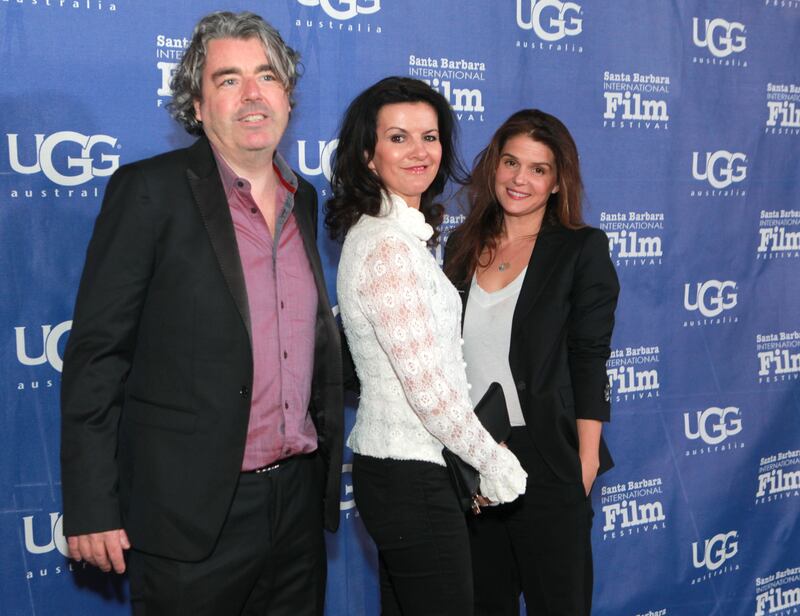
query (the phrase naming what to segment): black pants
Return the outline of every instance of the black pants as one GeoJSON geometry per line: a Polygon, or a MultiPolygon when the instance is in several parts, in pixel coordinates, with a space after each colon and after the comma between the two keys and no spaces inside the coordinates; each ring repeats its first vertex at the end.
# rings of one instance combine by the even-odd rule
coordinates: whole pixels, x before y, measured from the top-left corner
{"type": "Polygon", "coordinates": [[[533,616],[589,616],[591,608],[593,574],[590,535],[592,511],[581,482],[570,484],[560,481],[545,464],[532,442],[526,428],[513,428],[508,444],[529,474],[526,493],[513,503],[482,509],[482,514],[469,519],[475,594],[475,616],[519,615],[519,594],[524,593],[528,615],[533,616]]]}
{"type": "Polygon", "coordinates": [[[262,474],[242,474],[229,512],[217,544],[209,557],[199,562],[182,562],[130,550],[129,572],[133,612],[135,616],[232,616],[236,615],[303,616],[321,616],[323,611],[326,571],[326,561],[322,515],[323,468],[318,454],[293,457],[276,469],[262,474]]]}
{"type": "Polygon", "coordinates": [[[365,527],[377,545],[379,556],[382,615],[387,616],[470,616],[472,612],[472,586],[469,544],[464,513],[459,508],[456,496],[445,467],[428,462],[381,459],[355,455],[353,469],[354,497],[365,527]]]}

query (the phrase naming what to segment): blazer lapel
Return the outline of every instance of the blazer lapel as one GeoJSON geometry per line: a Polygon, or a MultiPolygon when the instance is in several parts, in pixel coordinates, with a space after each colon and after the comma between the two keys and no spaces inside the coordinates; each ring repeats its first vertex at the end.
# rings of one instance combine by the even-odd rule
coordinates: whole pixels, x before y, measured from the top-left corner
{"type": "Polygon", "coordinates": [[[551,227],[543,230],[537,239],[529,262],[528,267],[518,299],[512,321],[512,333],[517,330],[526,316],[535,303],[557,265],[560,256],[567,243],[565,235],[560,227],[551,227]]]}
{"type": "Polygon", "coordinates": [[[316,202],[310,204],[305,202],[308,198],[301,185],[295,196],[295,205],[293,213],[304,244],[305,251],[316,283],[320,302],[324,308],[330,311],[330,306],[320,258],[316,243],[316,229],[308,208],[317,206],[316,202]]]}
{"type": "Polygon", "coordinates": [[[187,176],[194,198],[203,220],[222,273],[251,341],[252,335],[245,279],[241,263],[232,219],[222,184],[210,145],[205,138],[200,138],[189,150],[189,166],[187,176]]]}

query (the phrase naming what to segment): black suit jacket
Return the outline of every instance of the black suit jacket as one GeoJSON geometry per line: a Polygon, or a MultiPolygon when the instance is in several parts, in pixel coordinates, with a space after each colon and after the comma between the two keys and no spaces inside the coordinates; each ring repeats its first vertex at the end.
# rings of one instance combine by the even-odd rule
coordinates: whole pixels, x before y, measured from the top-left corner
{"type": "MultiPolygon", "coordinates": [[[[509,360],[527,427],[537,448],[554,473],[566,482],[580,482],[582,477],[579,457],[576,419],[610,420],[608,383],[605,364],[610,354],[610,343],[619,288],[617,276],[609,255],[607,238],[601,230],[587,227],[572,231],[557,225],[542,228],[534,247],[513,316],[509,360]]],[[[465,271],[453,277],[466,309],[471,280],[465,281],[465,271]]],[[[600,473],[608,470],[613,464],[605,442],[600,440],[600,473]]],[[[448,240],[445,261],[458,237],[457,230],[448,240]]]]}
{"type": "MultiPolygon", "coordinates": [[[[136,549],[181,560],[199,560],[210,554],[229,507],[241,468],[249,418],[253,370],[247,293],[230,212],[210,144],[202,137],[194,145],[120,168],[110,179],[89,247],[77,299],[73,327],[65,353],[62,383],[62,444],[61,455],[65,532],[69,536],[124,527],[136,549]]],[[[331,310],[316,244],[317,196],[312,186],[300,178],[293,209],[319,293],[310,412],[319,436],[319,449],[328,471],[324,501],[326,527],[334,531],[338,525],[343,430],[340,339],[331,310]]]]}

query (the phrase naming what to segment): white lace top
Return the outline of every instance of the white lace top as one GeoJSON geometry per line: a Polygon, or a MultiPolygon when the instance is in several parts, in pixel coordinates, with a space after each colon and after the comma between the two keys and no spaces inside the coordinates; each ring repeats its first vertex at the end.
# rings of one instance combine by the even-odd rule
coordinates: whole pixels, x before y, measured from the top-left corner
{"type": "Polygon", "coordinates": [[[481,494],[496,502],[509,502],[525,491],[525,473],[512,453],[496,444],[479,423],[469,398],[460,339],[461,302],[458,293],[435,262],[425,243],[434,233],[421,212],[410,207],[397,195],[384,195],[380,217],[364,216],[346,234],[338,269],[337,290],[342,321],[362,388],[356,421],[347,443],[357,453],[379,458],[414,459],[443,465],[442,448],[443,444],[481,472],[481,494]]]}

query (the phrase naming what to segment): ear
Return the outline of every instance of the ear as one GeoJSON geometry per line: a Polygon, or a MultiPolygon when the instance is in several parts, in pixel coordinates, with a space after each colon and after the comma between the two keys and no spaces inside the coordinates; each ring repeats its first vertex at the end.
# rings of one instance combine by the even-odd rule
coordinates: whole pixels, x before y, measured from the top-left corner
{"type": "Polygon", "coordinates": [[[552,188],[551,194],[555,194],[558,192],[560,187],[559,184],[556,184],[553,189],[552,188]]]}
{"type": "MultiPolygon", "coordinates": [[[[367,167],[372,171],[377,174],[377,170],[373,159],[368,159],[367,163],[367,167]]],[[[364,154],[364,158],[367,159],[369,155],[365,150],[364,154]]]]}
{"type": "Polygon", "coordinates": [[[202,122],[202,117],[200,109],[200,103],[199,99],[195,98],[193,102],[193,106],[195,114],[195,117],[198,122],[202,122]]]}

